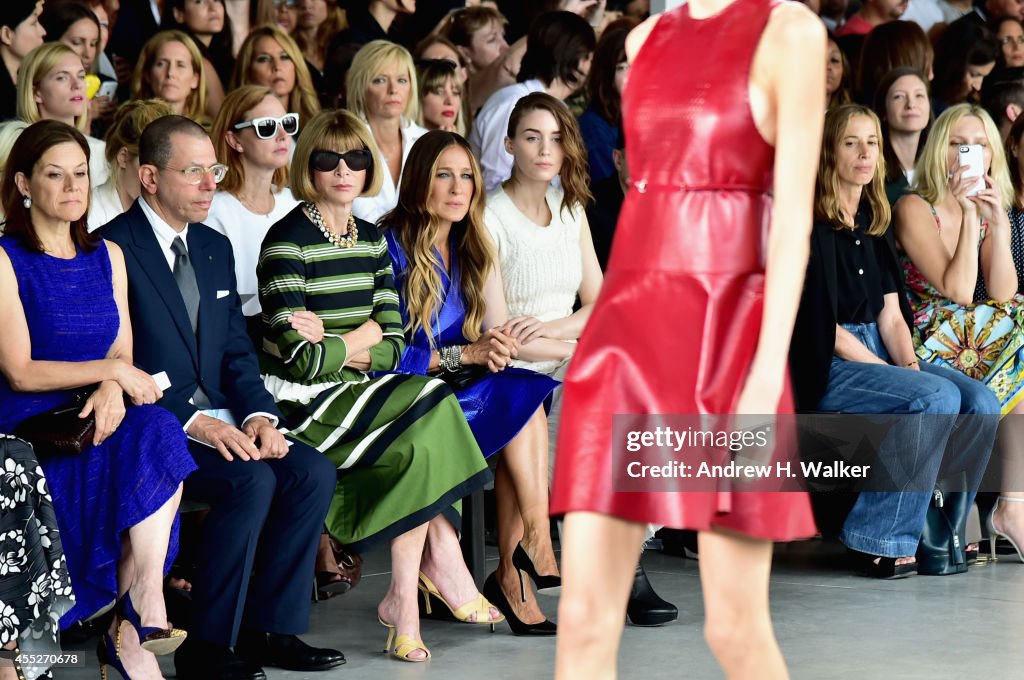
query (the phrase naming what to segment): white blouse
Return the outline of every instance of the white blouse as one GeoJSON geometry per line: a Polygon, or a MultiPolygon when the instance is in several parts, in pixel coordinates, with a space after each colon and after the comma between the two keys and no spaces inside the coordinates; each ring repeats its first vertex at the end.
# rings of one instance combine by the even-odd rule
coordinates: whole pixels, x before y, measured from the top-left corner
{"type": "Polygon", "coordinates": [[[242,301],[242,311],[245,316],[253,316],[262,312],[259,301],[256,270],[262,243],[271,226],[287,214],[299,203],[287,187],[274,195],[275,204],[270,213],[264,215],[251,212],[235,196],[219,190],[214,196],[207,219],[202,222],[230,239],[235,260],[235,271],[237,287],[242,301]]]}
{"type": "Polygon", "coordinates": [[[94,186],[91,192],[91,197],[88,215],[88,231],[93,232],[124,212],[121,202],[112,177],[104,183],[94,186]]]}
{"type": "MultiPolygon", "coordinates": [[[[552,216],[550,224],[545,226],[537,225],[523,214],[500,186],[487,196],[485,224],[498,252],[509,317],[532,316],[542,321],[561,319],[571,315],[583,276],[580,236],[582,225],[582,210],[563,211],[561,207],[563,193],[560,188],[548,187],[546,200],[552,216]]],[[[564,362],[557,360],[530,362],[516,360],[514,364],[549,374],[564,362]]]]}
{"type": "MultiPolygon", "coordinates": [[[[401,170],[397,183],[392,177],[385,158],[385,167],[376,170],[382,173],[383,184],[380,191],[376,196],[355,198],[352,210],[354,215],[373,224],[381,217],[396,207],[398,200],[398,189],[401,179],[401,170]]],[[[403,169],[412,146],[427,130],[414,123],[403,120],[403,126],[401,130],[402,144],[402,154],[401,165],[403,169]]]]}

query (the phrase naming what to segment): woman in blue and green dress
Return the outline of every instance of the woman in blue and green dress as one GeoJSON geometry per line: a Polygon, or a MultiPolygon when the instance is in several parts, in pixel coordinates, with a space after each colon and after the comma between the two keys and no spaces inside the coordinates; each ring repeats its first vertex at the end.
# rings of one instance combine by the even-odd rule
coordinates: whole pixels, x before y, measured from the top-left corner
{"type": "Polygon", "coordinates": [[[420,573],[427,577],[464,622],[488,624],[502,620],[501,614],[480,595],[463,560],[456,532],[459,499],[483,486],[491,475],[452,390],[440,379],[394,373],[371,378],[371,372],[396,370],[405,345],[390,258],[384,236],[372,225],[351,215],[354,198],[377,193],[382,174],[388,171],[365,123],[347,111],[324,111],[302,130],[291,168],[291,190],[302,203],[272,227],[263,242],[257,271],[264,329],[262,359],[267,387],[275,396],[293,435],[327,455],[338,467],[337,489],[325,524],[332,537],[357,554],[390,540],[392,563],[392,583],[378,607],[379,621],[389,629],[388,649],[397,631],[393,655],[407,661],[426,661],[431,655],[419,636],[417,588],[420,573]],[[291,316],[300,309],[316,312],[315,320],[291,316]]]}
{"type": "Polygon", "coordinates": [[[1015,545],[1024,546],[1024,417],[1024,354],[1024,297],[1017,293],[1018,282],[1011,251],[1011,230],[1006,211],[1015,196],[998,130],[989,115],[980,107],[965,103],[950,107],[937,118],[917,162],[912,190],[894,205],[894,231],[904,255],[903,266],[915,324],[915,347],[920,360],[947,366],[985,383],[1000,401],[1004,418],[1000,431],[1002,473],[1001,494],[988,520],[990,535],[1009,536],[1015,545]],[[969,145],[981,145],[985,164],[981,181],[966,174],[979,169],[959,166],[959,149],[969,145]]]}
{"type": "Polygon", "coordinates": [[[398,371],[439,376],[452,386],[485,457],[498,453],[495,482],[499,553],[498,570],[488,578],[483,593],[503,612],[515,635],[555,635],[556,628],[539,610],[523,573],[542,575],[536,583],[543,591],[559,587],[558,567],[551,543],[548,514],[547,421],[543,403],[558,383],[542,373],[509,366],[520,345],[507,327],[508,315],[495,253],[483,222],[484,200],[482,176],[468,143],[458,134],[439,130],[426,133],[413,146],[404,167],[397,207],[380,221],[391,253],[407,344],[398,371]],[[501,582],[513,584],[503,592],[501,582]]]}

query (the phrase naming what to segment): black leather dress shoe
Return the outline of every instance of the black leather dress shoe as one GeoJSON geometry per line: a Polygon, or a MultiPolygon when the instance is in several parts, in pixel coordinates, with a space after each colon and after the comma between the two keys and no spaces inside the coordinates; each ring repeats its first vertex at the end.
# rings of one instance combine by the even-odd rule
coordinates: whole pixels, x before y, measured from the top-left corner
{"type": "Polygon", "coordinates": [[[311,647],[294,635],[248,631],[243,631],[240,635],[235,650],[240,657],[251,664],[262,666],[269,666],[296,671],[315,671],[326,670],[344,664],[346,659],[341,652],[333,649],[311,647]]]}
{"type": "Polygon", "coordinates": [[[642,566],[638,564],[635,574],[634,581],[627,607],[627,618],[632,625],[641,626],[656,626],[668,623],[678,618],[678,610],[676,606],[662,599],[653,589],[642,566]]]}
{"type": "Polygon", "coordinates": [[[233,652],[229,646],[210,643],[190,637],[175,651],[174,660],[177,680],[267,680],[262,668],[257,665],[247,663],[233,652]]]}

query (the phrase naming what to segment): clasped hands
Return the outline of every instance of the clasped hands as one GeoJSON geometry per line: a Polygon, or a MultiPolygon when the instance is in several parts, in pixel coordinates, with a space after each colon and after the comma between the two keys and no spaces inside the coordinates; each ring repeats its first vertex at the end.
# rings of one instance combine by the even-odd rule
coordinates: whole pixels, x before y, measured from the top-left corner
{"type": "Polygon", "coordinates": [[[264,416],[255,416],[248,419],[244,424],[241,430],[226,422],[200,413],[191,422],[187,431],[190,436],[217,449],[221,456],[230,462],[236,457],[246,461],[282,458],[289,452],[288,443],[283,434],[264,416]]]}
{"type": "Polygon", "coordinates": [[[110,378],[99,383],[98,387],[88,398],[78,416],[83,419],[94,413],[96,423],[93,444],[98,445],[108,438],[117,428],[123,420],[126,412],[125,395],[136,405],[153,404],[164,395],[150,375],[122,359],[107,359],[110,378]]]}
{"type": "Polygon", "coordinates": [[[512,319],[483,333],[476,341],[463,347],[462,356],[462,363],[468,365],[478,365],[485,366],[492,372],[498,372],[510,366],[513,360],[517,358],[521,347],[535,339],[543,337],[551,337],[547,325],[534,317],[522,316],[512,319]]]}

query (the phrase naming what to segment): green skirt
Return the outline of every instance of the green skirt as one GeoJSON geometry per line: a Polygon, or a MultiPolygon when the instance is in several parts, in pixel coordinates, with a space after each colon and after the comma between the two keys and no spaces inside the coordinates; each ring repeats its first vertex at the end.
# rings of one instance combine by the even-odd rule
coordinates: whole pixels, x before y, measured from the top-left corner
{"type": "Polygon", "coordinates": [[[362,382],[348,382],[328,388],[307,404],[286,401],[278,403],[288,421],[293,436],[327,455],[338,468],[337,486],[326,521],[328,533],[354,553],[363,553],[442,514],[460,530],[460,499],[489,483],[491,475],[455,395],[443,381],[418,375],[388,374],[362,382]]]}

